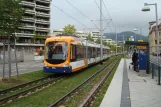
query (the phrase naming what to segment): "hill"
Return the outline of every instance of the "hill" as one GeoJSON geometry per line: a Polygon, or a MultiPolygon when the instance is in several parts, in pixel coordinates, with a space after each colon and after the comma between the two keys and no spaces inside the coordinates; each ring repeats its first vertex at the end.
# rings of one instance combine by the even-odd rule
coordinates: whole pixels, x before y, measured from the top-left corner
{"type": "MultiPolygon", "coordinates": [[[[122,41],[123,39],[123,35],[125,39],[126,38],[128,38],[126,37],[133,36],[135,38],[136,35],[136,40],[140,40],[141,37],[141,40],[148,41],[148,36],[145,36],[138,34],[135,33],[130,31],[126,31],[124,32],[118,33],[117,36],[118,41],[122,41]]],[[[104,36],[109,39],[115,40],[116,36],[116,34],[114,33],[104,33],[104,36]]]]}

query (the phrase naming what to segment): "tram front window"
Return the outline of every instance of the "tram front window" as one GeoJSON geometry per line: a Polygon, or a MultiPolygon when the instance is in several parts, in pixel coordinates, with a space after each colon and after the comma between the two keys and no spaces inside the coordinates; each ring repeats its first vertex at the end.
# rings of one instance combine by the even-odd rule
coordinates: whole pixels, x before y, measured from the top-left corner
{"type": "Polygon", "coordinates": [[[45,59],[48,63],[53,64],[59,64],[65,62],[68,56],[68,43],[66,42],[50,42],[46,44],[46,53],[45,57],[46,55],[45,59]]]}

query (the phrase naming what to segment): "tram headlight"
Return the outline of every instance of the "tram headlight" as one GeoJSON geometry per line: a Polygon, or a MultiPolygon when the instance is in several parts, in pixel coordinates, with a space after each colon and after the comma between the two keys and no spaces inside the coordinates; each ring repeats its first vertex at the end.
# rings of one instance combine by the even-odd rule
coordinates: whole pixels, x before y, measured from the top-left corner
{"type": "Polygon", "coordinates": [[[63,67],[68,67],[68,65],[66,64],[64,64],[63,67]]]}

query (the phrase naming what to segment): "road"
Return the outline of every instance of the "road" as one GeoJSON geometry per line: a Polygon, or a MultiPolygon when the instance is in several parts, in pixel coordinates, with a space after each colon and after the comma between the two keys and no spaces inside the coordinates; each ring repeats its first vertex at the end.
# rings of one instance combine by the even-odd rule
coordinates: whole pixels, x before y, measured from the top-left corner
{"type": "MultiPolygon", "coordinates": [[[[42,70],[43,64],[43,62],[38,61],[40,62],[33,61],[26,61],[28,62],[24,62],[18,63],[19,74],[20,73],[21,74],[30,72],[40,70],[42,70]]],[[[11,64],[11,69],[12,75],[16,75],[16,64],[14,63],[11,64]]],[[[0,77],[4,76],[3,75],[3,66],[4,65],[0,64],[0,77]]],[[[5,64],[5,73],[6,71],[5,76],[8,76],[8,70],[9,72],[8,65],[9,64],[5,64]]]]}

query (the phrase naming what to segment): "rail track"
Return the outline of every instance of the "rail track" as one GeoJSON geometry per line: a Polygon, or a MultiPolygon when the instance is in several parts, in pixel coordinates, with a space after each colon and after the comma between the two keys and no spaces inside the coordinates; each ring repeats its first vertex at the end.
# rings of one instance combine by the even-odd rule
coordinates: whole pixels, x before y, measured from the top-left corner
{"type": "Polygon", "coordinates": [[[101,80],[97,85],[93,91],[92,89],[92,92],[90,94],[83,102],[79,107],[89,107],[91,103],[95,98],[94,97],[98,94],[102,87],[105,82],[110,75],[113,69],[114,69],[118,62],[116,62],[109,71],[101,80]]]}
{"type": "Polygon", "coordinates": [[[47,86],[49,86],[49,85],[54,83],[65,78],[65,76],[61,76],[55,75],[52,77],[51,76],[43,78],[33,81],[20,85],[7,89],[0,91],[1,95],[3,95],[3,96],[8,93],[14,93],[14,91],[18,91],[19,92],[15,92],[15,94],[5,97],[1,98],[0,101],[0,105],[5,104],[3,103],[11,102],[11,101],[16,99],[19,98],[24,97],[22,96],[28,95],[41,89],[47,86]],[[23,88],[27,88],[21,91],[18,90],[23,88]]]}
{"type": "Polygon", "coordinates": [[[79,92],[80,89],[84,86],[90,81],[94,78],[100,73],[102,72],[100,71],[104,71],[103,70],[111,65],[112,67],[109,71],[103,78],[99,83],[96,89],[95,88],[93,93],[92,91],[92,94],[88,97],[86,101],[83,102],[83,105],[80,106],[83,106],[88,105],[92,98],[94,94],[103,83],[108,76],[109,76],[113,69],[116,65],[117,64],[119,59],[117,58],[116,57],[116,61],[111,61],[111,63],[109,63],[105,66],[96,72],[96,73],[91,76],[86,80],[80,84],[75,88],[73,89],[65,95],[49,106],[50,107],[57,107],[62,104],[66,102],[66,100],[68,100],[74,93],[79,92]]]}
{"type": "Polygon", "coordinates": [[[15,91],[21,88],[28,87],[29,86],[40,82],[43,81],[50,79],[54,77],[56,77],[56,75],[52,75],[54,76],[49,76],[35,80],[22,84],[9,88],[8,89],[0,90],[0,95],[8,93],[12,91],[15,91]]]}
{"type": "MultiPolygon", "coordinates": [[[[54,83],[65,78],[69,76],[70,75],[65,76],[59,75],[54,75],[52,76],[51,76],[43,78],[33,81],[26,83],[13,87],[3,90],[0,90],[0,105],[1,105],[14,101],[14,100],[22,97],[27,96],[30,94],[37,92],[39,90],[43,89],[45,87],[49,86],[49,85],[54,83]],[[2,99],[1,96],[4,96],[2,99]]],[[[106,66],[102,68],[90,77],[88,79],[92,78],[101,72],[101,70],[105,69],[108,65],[111,65],[109,64],[107,65],[106,66]]],[[[81,86],[80,84],[78,88],[82,87],[81,86]]],[[[58,100],[56,103],[60,103],[58,100]]],[[[73,77],[75,75],[74,73],[73,77]]],[[[67,93],[70,94],[70,93],[71,92],[67,93]]]]}

